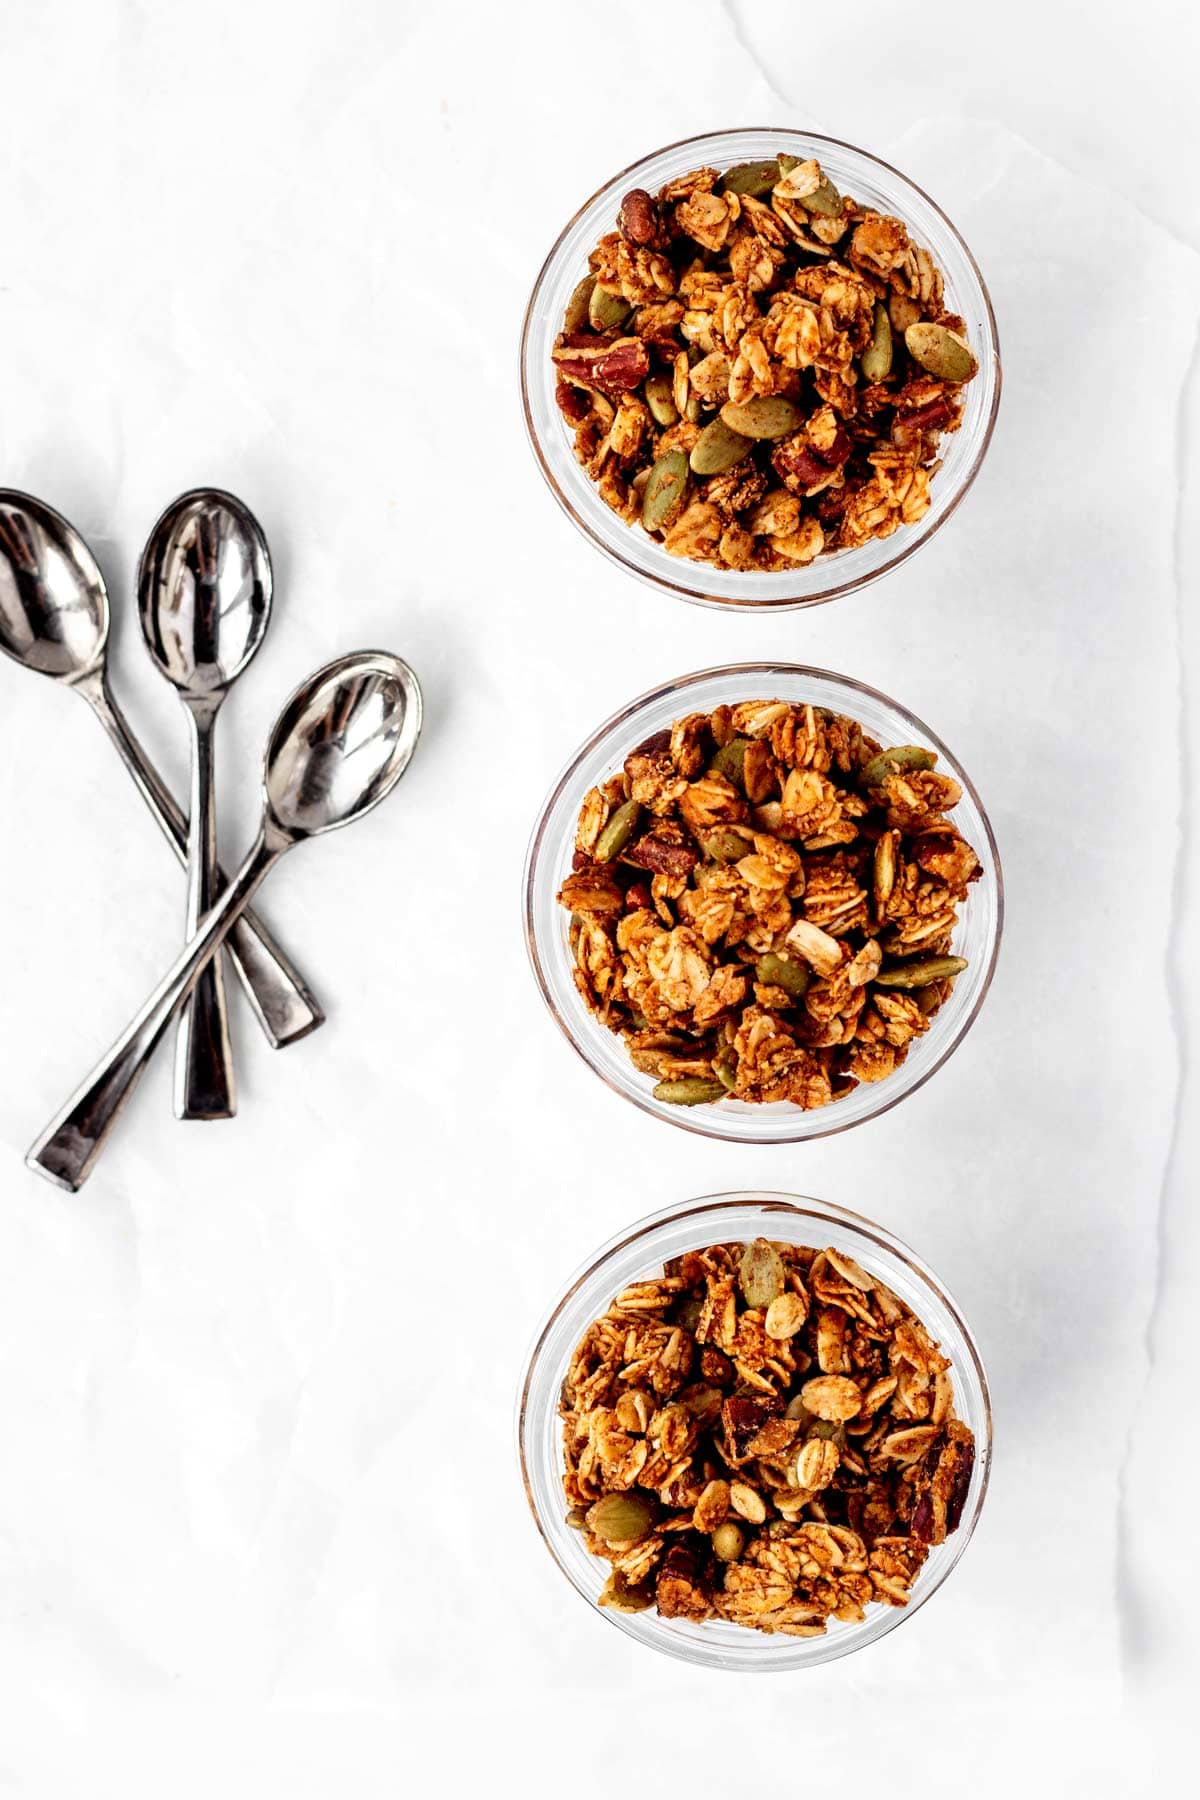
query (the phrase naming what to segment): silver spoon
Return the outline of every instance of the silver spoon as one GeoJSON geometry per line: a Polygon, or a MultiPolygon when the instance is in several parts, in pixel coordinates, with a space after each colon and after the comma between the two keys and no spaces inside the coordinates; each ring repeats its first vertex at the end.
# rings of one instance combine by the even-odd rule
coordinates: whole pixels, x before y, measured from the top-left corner
{"type": "MultiPolygon", "coordinates": [[[[84,540],[65,519],[44,503],[18,491],[0,488],[0,649],[19,664],[63,683],[86,699],[111,738],[146,803],[181,863],[187,862],[188,823],[111,694],[106,671],[109,605],[103,578],[84,540]]],[[[228,943],[229,953],[267,1038],[278,1048],[309,1034],[325,1017],[303,978],[261,922],[249,913],[235,928],[228,943]]]]}
{"type": "MultiPolygon", "coordinates": [[[[191,762],[186,939],[192,937],[218,897],[214,769],[214,740],[217,715],[229,689],[260,647],[270,616],[272,573],[267,544],[257,520],[240,501],[218,489],[194,489],[180,496],[164,511],[152,531],[138,567],[138,602],[143,635],[155,666],[177,690],[189,721],[191,762]]],[[[220,1119],[234,1116],[236,1103],[222,958],[210,961],[180,1013],[176,1042],[174,1104],[179,1119],[220,1119]]]]}
{"type": "Polygon", "coordinates": [[[390,792],[408,764],[421,729],[422,703],[416,677],[404,661],[385,652],[363,652],[337,660],[310,677],[287,701],[271,734],[264,764],[262,821],[258,836],[236,876],[118,1042],[32,1148],[26,1160],[31,1168],[73,1192],[83,1184],[120,1112],[172,1018],[271,868],[296,843],[349,823],[375,806],[390,792]]]}

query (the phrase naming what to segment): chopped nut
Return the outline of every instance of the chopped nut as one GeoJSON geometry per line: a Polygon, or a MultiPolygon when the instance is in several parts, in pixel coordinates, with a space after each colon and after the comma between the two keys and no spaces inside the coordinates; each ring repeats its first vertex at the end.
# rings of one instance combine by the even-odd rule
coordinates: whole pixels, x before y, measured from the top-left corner
{"type": "Polygon", "coordinates": [[[636,188],[626,195],[621,204],[619,222],[621,233],[628,243],[638,246],[654,246],[663,240],[662,223],[656,203],[646,190],[636,188]]]}

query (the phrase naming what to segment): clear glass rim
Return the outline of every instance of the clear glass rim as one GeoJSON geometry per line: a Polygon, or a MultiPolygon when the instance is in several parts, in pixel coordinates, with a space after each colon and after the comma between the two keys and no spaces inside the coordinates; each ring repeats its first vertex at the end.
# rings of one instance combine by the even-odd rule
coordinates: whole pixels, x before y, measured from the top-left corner
{"type": "Polygon", "coordinates": [[[792,611],[825,604],[868,586],[900,566],[935,537],[972,488],[991,443],[1003,385],[1003,372],[995,314],[988,288],[973,252],[943,208],[915,181],[888,161],[857,145],[826,134],[784,126],[740,126],[685,137],[645,154],[612,176],[582,202],[559,232],[536,277],[525,312],[520,335],[520,392],[527,437],[544,479],[562,510],[587,540],[612,562],[647,585],[695,605],[728,611],[765,610],[792,611]],[[947,497],[944,507],[922,533],[898,530],[890,541],[897,546],[879,565],[815,593],[791,597],[713,596],[687,576],[687,559],[680,559],[680,578],[672,581],[647,567],[637,553],[637,536],[631,526],[629,554],[600,538],[561,486],[544,451],[532,411],[527,374],[530,335],[536,323],[540,296],[566,238],[589,208],[614,187],[638,173],[649,162],[687,148],[698,148],[728,135],[742,132],[797,137],[816,145],[827,145],[862,158],[914,192],[937,216],[963,256],[978,285],[985,324],[985,343],[979,347],[994,375],[993,392],[976,452],[956,491],[947,497]]]}
{"type": "Polygon", "coordinates": [[[917,1079],[886,1098],[887,1081],[877,1084],[881,1100],[865,1117],[824,1122],[824,1115],[837,1113],[836,1101],[816,1114],[798,1112],[797,1130],[792,1135],[736,1136],[705,1121],[703,1107],[677,1107],[665,1122],[702,1137],[745,1144],[786,1144],[830,1137],[878,1118],[922,1088],[958,1048],[977,1019],[994,977],[1004,925],[1004,887],[1002,867],[991,823],[977,789],[943,740],[924,721],[883,691],[849,676],[813,666],[772,661],[718,665],[657,685],[618,710],[593,731],[564,767],[540,810],[527,850],[523,877],[525,942],[531,969],[549,1013],[575,1052],[609,1089],[658,1120],[662,1115],[641,1091],[619,1085],[593,1057],[560,1008],[546,974],[538,938],[535,909],[548,829],[557,805],[572,784],[579,767],[609,734],[632,722],[644,709],[673,694],[685,695],[690,687],[707,680],[780,674],[831,681],[883,703],[908,719],[926,743],[951,763],[978,810],[995,874],[996,927],[989,946],[988,962],[971,1008],[917,1079]],[[800,1120],[822,1120],[800,1128],[800,1120]]]}
{"type": "Polygon", "coordinates": [[[748,1656],[733,1666],[726,1659],[708,1658],[667,1635],[653,1640],[652,1648],[675,1659],[736,1672],[773,1673],[829,1663],[864,1649],[911,1618],[937,1593],[958,1565],[974,1534],[989,1489],[993,1446],[993,1415],[987,1374],[978,1346],[961,1307],[944,1283],[908,1244],[871,1219],[834,1203],[764,1188],[718,1192],[656,1211],[611,1236],[571,1276],[558,1300],[549,1307],[535,1331],[517,1393],[514,1421],[522,1485],[535,1526],[556,1565],[591,1612],[600,1613],[627,1635],[633,1635],[623,1614],[597,1606],[575,1579],[541,1513],[531,1475],[529,1441],[534,1422],[530,1393],[553,1331],[584,1287],[622,1252],[652,1241],[673,1225],[707,1217],[718,1227],[722,1214],[756,1208],[764,1219],[781,1216],[838,1223],[905,1267],[949,1315],[961,1336],[981,1405],[983,1434],[976,1434],[976,1459],[969,1504],[952,1539],[953,1553],[902,1609],[895,1609],[872,1637],[820,1639],[823,1654],[810,1653],[804,1662],[753,1659],[761,1634],[746,1630],[748,1656]]]}

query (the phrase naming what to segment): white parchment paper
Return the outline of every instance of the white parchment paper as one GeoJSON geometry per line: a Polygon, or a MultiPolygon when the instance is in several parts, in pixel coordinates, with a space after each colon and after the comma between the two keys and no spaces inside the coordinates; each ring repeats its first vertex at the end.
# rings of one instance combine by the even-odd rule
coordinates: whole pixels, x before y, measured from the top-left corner
{"type": "Polygon", "coordinates": [[[645,7],[406,8],[240,5],[217,0],[193,34],[163,13],[53,5],[12,44],[0,134],[10,175],[0,256],[1,479],[44,495],[83,528],[111,578],[115,681],[177,790],[184,780],[182,722],[139,645],[130,587],[140,541],[174,491],[207,480],[244,494],[271,538],[278,594],[269,643],[228,706],[218,747],[224,854],[237,858],[250,834],[261,742],[285,692],[327,655],[379,641],[409,656],[427,688],[428,734],[400,791],[372,821],[289,859],[262,904],[331,1010],[326,1030],[277,1057],[238,1010],[241,1117],[231,1125],[177,1127],[162,1055],[84,1196],[68,1201],[23,1172],[24,1147],[160,975],[182,929],[183,882],[83,706],[7,664],[0,668],[0,933],[0,1404],[6,1473],[0,1488],[0,1775],[20,1793],[163,1792],[391,1794],[414,1773],[453,1794],[517,1770],[526,1795],[611,1793],[616,1763],[657,1791],[708,1793],[859,1766],[882,1774],[915,1729],[959,1748],[911,1791],[959,1792],[967,1754],[975,1793],[1008,1790],[1031,1743],[1076,1773],[1117,1766],[1090,1720],[1119,1708],[1118,1512],[1155,1272],[1157,1213],[1178,1068],[1162,978],[1180,803],[1172,545],[1176,411],[1200,305],[1198,261],[1129,206],[997,127],[932,119],[874,147],[937,196],[964,233],[992,286],[1006,386],[991,456],[962,512],[912,565],[863,594],[812,614],[737,620],[683,608],[607,568],[555,509],[520,438],[515,343],[528,287],[563,220],[613,170],[669,138],[732,123],[822,123],[783,111],[711,0],[688,9],[704,29],[678,81],[617,80],[595,46],[645,29],[645,7]],[[753,1152],[673,1133],[612,1097],[568,1051],[535,996],[519,937],[518,882],[526,835],[549,783],[587,730],[635,693],[677,672],[762,655],[820,663],[891,691],[945,736],[979,785],[1001,844],[1009,917],[997,980],[979,1023],[952,1062],[902,1109],[828,1144],[753,1152]],[[993,1487],[976,1540],[947,1589],[912,1623],[863,1656],[798,1679],[747,1685],[641,1656],[573,1596],[536,1539],[515,1473],[510,1410],[528,1336],[571,1270],[616,1228],[672,1200],[750,1185],[817,1194],[877,1216],[926,1256],[964,1305],[990,1370],[997,1419],[993,1487]]]}

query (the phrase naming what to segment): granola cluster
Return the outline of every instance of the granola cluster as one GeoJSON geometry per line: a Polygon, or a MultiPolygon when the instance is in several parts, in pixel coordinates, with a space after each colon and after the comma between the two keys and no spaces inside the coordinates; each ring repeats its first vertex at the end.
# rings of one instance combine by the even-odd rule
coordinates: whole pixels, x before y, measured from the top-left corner
{"type": "Polygon", "coordinates": [[[948,954],[960,904],[981,871],[977,856],[947,816],[962,795],[957,781],[937,771],[935,754],[916,745],[883,749],[850,718],[778,700],[753,700],[685,716],[629,754],[620,773],[586,794],[578,820],[573,867],[557,898],[572,914],[570,939],[577,989],[602,1024],[624,1037],[634,1067],[656,1078],[655,1097],[688,1106],[730,1098],[753,1103],[786,1101],[811,1110],[894,1073],[945,1000],[966,961],[948,954]]]}
{"type": "Polygon", "coordinates": [[[631,524],[639,523],[672,554],[731,570],[777,571],[811,563],[817,556],[888,536],[927,512],[940,438],[960,425],[963,386],[978,370],[961,318],[945,309],[942,275],[900,219],[875,212],[838,193],[817,162],[783,156],[727,170],[701,168],[668,183],[656,197],[639,188],[624,197],[617,226],[591,251],[588,274],[572,295],[553,349],[559,408],[574,434],[575,454],[608,506],[631,524]]]}
{"type": "Polygon", "coordinates": [[[903,1607],[929,1550],[959,1527],[975,1457],[973,1433],[955,1417],[949,1362],[912,1311],[846,1253],[757,1240],[688,1252],[667,1264],[663,1276],[627,1287],[588,1329],[573,1354],[561,1398],[568,1523],[582,1531],[589,1551],[612,1565],[600,1604],[699,1621],[717,1618],[769,1632],[819,1636],[830,1618],[860,1621],[869,1602],[903,1607]]]}

